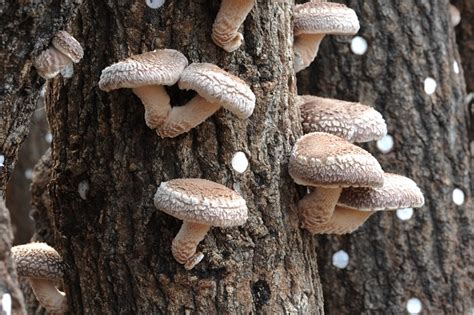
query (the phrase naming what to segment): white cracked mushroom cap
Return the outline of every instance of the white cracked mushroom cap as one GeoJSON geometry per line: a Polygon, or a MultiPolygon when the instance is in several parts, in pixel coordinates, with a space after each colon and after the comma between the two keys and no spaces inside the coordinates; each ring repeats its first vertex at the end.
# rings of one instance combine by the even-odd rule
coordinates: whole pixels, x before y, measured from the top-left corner
{"type": "Polygon", "coordinates": [[[313,2],[308,2],[294,7],[294,35],[297,36],[303,34],[353,34],[357,33],[360,27],[356,12],[343,4],[328,2],[319,3],[313,2]]]}
{"type": "Polygon", "coordinates": [[[373,188],[361,187],[344,188],[337,203],[346,207],[363,211],[384,210],[393,210],[403,208],[417,208],[424,205],[424,198],[423,194],[415,182],[409,178],[396,174],[384,173],[384,183],[382,187],[373,188]]]}
{"type": "Polygon", "coordinates": [[[64,271],[64,267],[62,259],[58,252],[56,250],[45,243],[30,243],[24,245],[14,246],[11,250],[13,259],[17,266],[17,271],[19,276],[31,278],[53,280],[57,280],[62,279],[64,271]]]}
{"type": "Polygon", "coordinates": [[[383,183],[383,171],[380,165],[374,157],[368,152],[358,147],[339,137],[327,133],[317,132],[313,132],[305,135],[299,139],[294,146],[289,163],[289,173],[297,184],[316,187],[320,186],[331,187],[348,187],[352,186],[373,187],[380,187],[383,183]]]}
{"type": "Polygon", "coordinates": [[[303,129],[305,133],[316,132],[326,132],[345,139],[350,142],[366,142],[380,139],[387,134],[387,127],[385,121],[380,113],[371,107],[358,103],[349,102],[345,101],[308,95],[308,96],[299,97],[302,101],[300,108],[303,129]]]}
{"type": "Polygon", "coordinates": [[[84,53],[83,49],[80,44],[75,38],[65,31],[60,31],[55,34],[52,40],[52,44],[57,50],[65,55],[71,59],[73,63],[78,63],[83,57],[84,53]]]}
{"type": "Polygon", "coordinates": [[[212,103],[217,103],[230,111],[240,118],[243,119],[250,117],[255,107],[256,97],[248,85],[242,80],[236,76],[232,75],[213,64],[205,63],[193,63],[184,70],[178,85],[182,89],[194,90],[203,98],[212,103]]]}
{"type": "Polygon", "coordinates": [[[65,293],[57,289],[55,283],[63,277],[64,269],[64,265],[62,259],[56,250],[44,243],[31,243],[23,245],[12,247],[12,257],[17,266],[18,275],[28,278],[34,294],[41,305],[51,314],[62,314],[68,311],[68,303],[65,293]]]}
{"type": "Polygon", "coordinates": [[[144,53],[138,55],[134,55],[124,60],[111,65],[102,70],[102,72],[99,83],[99,88],[107,92],[117,89],[124,88],[135,88],[148,85],[173,85],[178,81],[184,68],[188,65],[188,61],[186,57],[178,51],[170,49],[163,49],[144,53]]]}
{"type": "Polygon", "coordinates": [[[223,185],[205,179],[189,178],[184,179],[176,179],[166,182],[162,182],[158,188],[154,198],[155,206],[162,211],[184,221],[222,227],[236,226],[244,224],[247,219],[247,213],[248,211],[245,200],[237,193],[223,185]]]}

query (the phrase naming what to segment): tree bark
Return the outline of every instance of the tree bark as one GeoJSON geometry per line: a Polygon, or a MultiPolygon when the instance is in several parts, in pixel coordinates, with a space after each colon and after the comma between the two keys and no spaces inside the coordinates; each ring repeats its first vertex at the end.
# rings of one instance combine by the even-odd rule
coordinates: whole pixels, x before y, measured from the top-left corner
{"type": "MultiPolygon", "coordinates": [[[[0,165],[0,197],[3,203],[6,186],[12,174],[20,145],[28,133],[31,117],[36,105],[36,101],[42,82],[32,69],[32,57],[47,46],[52,34],[61,27],[75,9],[80,1],[62,5],[57,1],[52,0],[36,2],[32,1],[19,0],[17,1],[0,1],[0,39],[2,46],[0,53],[0,157],[4,165],[0,165]]],[[[11,263],[10,250],[12,240],[9,214],[5,210],[1,217],[0,228],[5,235],[4,244],[0,249],[1,262],[4,266],[0,276],[0,297],[6,294],[11,294],[13,299],[14,312],[23,312],[23,301],[21,294],[17,294],[18,286],[14,269],[11,263]]]]}
{"type": "Polygon", "coordinates": [[[13,241],[13,236],[11,232],[9,212],[5,205],[4,198],[0,192],[0,236],[1,234],[0,243],[0,311],[10,312],[16,315],[24,314],[24,303],[22,294],[18,286],[17,277],[11,257],[11,245],[13,241]],[[3,305],[6,300],[11,301],[11,305],[3,305]]]}
{"type": "Polygon", "coordinates": [[[473,58],[474,54],[474,2],[467,0],[458,0],[452,2],[461,11],[461,23],[456,28],[456,39],[459,49],[460,55],[462,62],[462,68],[465,75],[466,85],[467,92],[474,92],[474,62],[473,58]]]}
{"type": "Polygon", "coordinates": [[[448,13],[448,2],[427,0],[413,1],[353,1],[346,3],[357,11],[361,24],[360,35],[368,41],[368,50],[362,57],[351,53],[349,37],[329,37],[324,40],[315,63],[305,72],[298,76],[299,94],[311,94],[361,102],[375,107],[382,112],[387,122],[389,133],[394,137],[394,148],[387,154],[378,153],[374,142],[366,146],[378,159],[385,170],[409,176],[419,184],[426,197],[426,206],[416,211],[410,221],[400,221],[394,212],[375,214],[362,228],[350,236],[336,237],[318,237],[319,266],[324,290],[325,310],[327,314],[404,314],[408,299],[415,297],[421,301],[424,314],[471,314],[473,305],[474,276],[472,180],[468,137],[469,113],[464,101],[465,85],[462,73],[456,74],[453,70],[453,61],[460,62],[448,13]],[[331,264],[332,254],[341,249],[349,253],[350,261],[346,270],[338,269],[331,264]],[[427,95],[423,89],[425,77],[433,77],[437,83],[435,94],[427,95]],[[462,189],[466,201],[460,207],[452,202],[453,188],[462,189]]]}
{"type": "Polygon", "coordinates": [[[461,13],[461,23],[456,28],[456,40],[459,47],[459,51],[462,62],[462,69],[466,82],[466,89],[468,94],[465,99],[465,102],[469,108],[470,116],[470,120],[469,137],[471,153],[471,165],[474,165],[474,124],[472,123],[474,119],[474,39],[474,2],[467,0],[458,0],[453,2],[461,13]]]}
{"type": "MultiPolygon", "coordinates": [[[[47,111],[53,135],[52,156],[54,163],[50,191],[60,250],[70,269],[66,273],[66,289],[72,313],[98,314],[111,313],[161,314],[167,313],[228,314],[261,313],[322,314],[322,291],[317,270],[315,244],[311,236],[300,229],[296,208],[297,190],[287,172],[287,161],[294,142],[301,134],[298,112],[292,101],[295,88],[292,60],[291,4],[268,0],[259,0],[243,25],[245,45],[234,53],[228,54],[213,44],[209,35],[221,1],[204,2],[169,0],[160,10],[151,10],[142,0],[116,2],[85,1],[69,24],[71,32],[85,48],[85,57],[70,80],[55,79],[48,82],[47,111]],[[225,110],[221,110],[192,131],[174,139],[161,139],[145,125],[143,106],[129,89],[106,93],[99,90],[97,84],[101,70],[112,63],[134,54],[167,47],[180,50],[193,62],[215,63],[248,83],[257,96],[257,106],[250,120],[240,121],[225,110]],[[206,258],[192,270],[188,272],[172,258],[171,242],[182,223],[153,207],[153,196],[160,182],[181,177],[198,177],[216,181],[236,190],[246,199],[250,212],[248,221],[243,227],[225,229],[213,228],[199,245],[206,258]],[[230,164],[233,154],[243,150],[250,162],[249,170],[242,174],[233,171],[230,164]]],[[[174,87],[169,90],[173,105],[182,105],[193,96],[174,87]]]]}

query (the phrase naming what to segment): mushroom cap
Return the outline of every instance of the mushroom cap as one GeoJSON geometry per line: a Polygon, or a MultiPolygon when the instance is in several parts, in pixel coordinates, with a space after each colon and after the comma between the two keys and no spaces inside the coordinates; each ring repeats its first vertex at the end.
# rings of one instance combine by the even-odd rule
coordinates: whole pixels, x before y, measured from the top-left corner
{"type": "Polygon", "coordinates": [[[55,249],[45,243],[31,243],[12,247],[11,251],[13,260],[15,261],[17,268],[18,275],[25,277],[52,280],[62,279],[64,271],[64,265],[61,257],[55,249]]]}
{"type": "Polygon", "coordinates": [[[384,173],[384,183],[382,187],[372,188],[360,187],[343,189],[339,199],[338,204],[354,209],[365,211],[382,210],[392,210],[410,207],[416,208],[424,205],[424,197],[422,192],[414,181],[404,176],[388,173],[384,173]]]}
{"type": "Polygon", "coordinates": [[[355,11],[342,4],[330,2],[317,3],[315,2],[308,2],[294,7],[294,35],[297,36],[303,34],[353,34],[357,33],[360,27],[358,19],[355,11]]]}
{"type": "Polygon", "coordinates": [[[345,139],[350,142],[366,142],[380,139],[387,134],[387,126],[381,114],[372,107],[356,103],[333,99],[314,96],[302,96],[303,103],[300,106],[303,129],[305,133],[314,132],[326,132],[345,139]]]}
{"type": "Polygon", "coordinates": [[[113,90],[121,88],[135,88],[148,85],[173,85],[178,81],[184,69],[188,64],[188,60],[183,54],[178,51],[170,49],[162,49],[131,56],[124,60],[113,64],[103,69],[99,83],[99,88],[107,92],[113,90]]]}
{"type": "Polygon", "coordinates": [[[162,211],[177,218],[185,221],[222,227],[242,225],[247,219],[247,210],[246,202],[240,195],[223,185],[205,179],[189,178],[184,179],[176,179],[161,183],[154,197],[155,206],[162,211]]]}
{"type": "Polygon", "coordinates": [[[213,64],[205,63],[193,63],[183,71],[179,84],[180,89],[189,89],[197,91],[197,93],[211,103],[218,103],[242,119],[247,118],[252,114],[255,106],[256,98],[249,86],[242,80],[236,76],[232,75],[213,64]]]}
{"type": "Polygon", "coordinates": [[[80,44],[75,38],[65,31],[60,31],[55,34],[52,40],[52,45],[60,52],[67,56],[75,63],[79,62],[83,57],[84,53],[83,49],[80,44]]]}
{"type": "Polygon", "coordinates": [[[294,146],[289,163],[289,173],[297,184],[309,186],[340,187],[358,186],[367,187],[380,187],[383,183],[383,170],[375,158],[369,153],[361,148],[356,146],[341,138],[327,133],[317,132],[313,132],[305,135],[298,140],[294,146]]]}

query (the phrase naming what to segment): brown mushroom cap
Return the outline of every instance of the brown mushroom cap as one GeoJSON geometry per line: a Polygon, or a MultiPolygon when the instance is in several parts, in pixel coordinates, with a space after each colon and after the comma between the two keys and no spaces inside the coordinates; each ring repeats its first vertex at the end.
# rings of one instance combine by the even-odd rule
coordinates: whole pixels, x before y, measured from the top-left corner
{"type": "Polygon", "coordinates": [[[148,85],[174,85],[179,79],[183,70],[188,64],[187,58],[183,54],[178,51],[170,49],[163,49],[132,56],[103,69],[99,83],[99,88],[107,92],[113,90],[121,88],[135,88],[148,85]]]}
{"type": "Polygon", "coordinates": [[[352,186],[375,187],[383,186],[383,172],[381,167],[375,158],[369,153],[361,148],[356,146],[341,138],[330,134],[319,132],[314,132],[303,136],[295,143],[289,162],[289,172],[296,183],[307,186],[346,187],[352,186]]]}
{"type": "Polygon", "coordinates": [[[366,142],[380,139],[387,134],[387,126],[381,114],[371,107],[362,104],[333,99],[314,96],[305,96],[301,98],[303,102],[300,107],[303,129],[305,133],[314,132],[326,132],[345,139],[350,142],[366,142]]]}
{"type": "Polygon", "coordinates": [[[25,277],[52,280],[62,279],[64,270],[62,258],[56,250],[45,243],[30,243],[24,245],[14,246],[11,250],[13,259],[17,266],[18,275],[25,277]]]}
{"type": "Polygon", "coordinates": [[[308,2],[294,7],[294,35],[297,36],[303,34],[353,34],[357,33],[360,27],[356,12],[343,4],[328,2],[319,3],[313,2],[308,2]]]}
{"type": "Polygon", "coordinates": [[[189,89],[197,91],[200,96],[212,103],[218,103],[236,115],[240,118],[247,118],[253,113],[256,99],[254,94],[248,85],[242,80],[236,76],[232,75],[213,64],[205,63],[193,63],[184,70],[179,81],[179,87],[182,89],[189,89]]]}
{"type": "Polygon", "coordinates": [[[52,40],[52,45],[60,52],[67,56],[75,63],[79,62],[83,57],[84,52],[79,42],[75,38],[65,31],[60,31],[55,34],[52,40]]]}
{"type": "Polygon", "coordinates": [[[245,200],[234,191],[220,184],[205,179],[188,178],[184,179],[176,179],[166,182],[162,182],[158,188],[154,198],[155,206],[162,211],[184,221],[223,227],[240,225],[244,224],[247,219],[247,208],[245,200]]]}
{"type": "Polygon", "coordinates": [[[424,197],[422,192],[414,181],[404,176],[388,173],[384,173],[384,183],[382,187],[372,188],[360,187],[343,189],[338,204],[354,209],[365,211],[382,210],[392,210],[410,207],[421,207],[424,203],[424,197]]]}

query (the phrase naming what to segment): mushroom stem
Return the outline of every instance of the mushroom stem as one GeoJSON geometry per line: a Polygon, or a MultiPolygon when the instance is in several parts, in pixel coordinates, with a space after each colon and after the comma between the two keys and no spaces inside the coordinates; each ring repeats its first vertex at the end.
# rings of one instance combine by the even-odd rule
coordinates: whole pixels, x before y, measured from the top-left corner
{"type": "Polygon", "coordinates": [[[199,243],[205,236],[210,228],[210,225],[191,222],[187,221],[183,221],[183,223],[177,235],[173,240],[172,245],[172,253],[175,259],[181,264],[185,264],[186,269],[192,269],[198,262],[199,264],[200,259],[195,260],[195,257],[202,256],[201,252],[196,253],[197,246],[199,243]],[[192,264],[188,264],[189,261],[192,264]]]}
{"type": "Polygon", "coordinates": [[[33,291],[35,295],[41,306],[43,306],[48,312],[57,314],[60,313],[64,313],[68,311],[68,307],[67,300],[65,293],[57,289],[53,281],[44,279],[36,279],[30,278],[30,284],[33,291]]]}
{"type": "Polygon", "coordinates": [[[294,42],[295,64],[295,72],[298,72],[308,67],[312,63],[316,56],[318,52],[320,44],[325,35],[326,34],[301,34],[296,36],[294,42]]]}
{"type": "Polygon", "coordinates": [[[69,57],[62,53],[54,47],[50,47],[43,52],[34,60],[34,65],[38,72],[40,76],[46,79],[50,79],[56,76],[61,70],[73,62],[69,57]]]}
{"type": "Polygon", "coordinates": [[[171,109],[170,98],[164,86],[158,85],[149,85],[137,87],[132,89],[134,93],[140,98],[144,106],[145,112],[145,121],[148,127],[152,129],[155,129],[161,125],[166,119],[171,109]]]}
{"type": "Polygon", "coordinates": [[[337,205],[334,210],[334,212],[329,221],[325,223],[313,226],[310,232],[313,234],[346,234],[351,233],[360,227],[375,211],[360,211],[337,205]]]}
{"type": "Polygon", "coordinates": [[[222,106],[217,103],[211,103],[204,98],[198,95],[197,95],[185,105],[172,108],[165,122],[157,128],[157,133],[162,137],[175,137],[190,130],[200,124],[217,111],[222,106]]]}
{"type": "Polygon", "coordinates": [[[255,4],[255,0],[222,0],[221,5],[212,29],[212,38],[216,45],[221,47],[228,52],[231,52],[239,48],[243,39],[243,35],[237,32],[240,26],[244,21],[247,15],[251,10],[255,4]]]}
{"type": "Polygon", "coordinates": [[[318,226],[326,223],[330,220],[342,190],[342,188],[336,187],[326,188],[328,187],[317,187],[312,192],[301,199],[298,205],[301,221],[301,227],[306,229],[313,234],[316,233],[318,226]]]}

